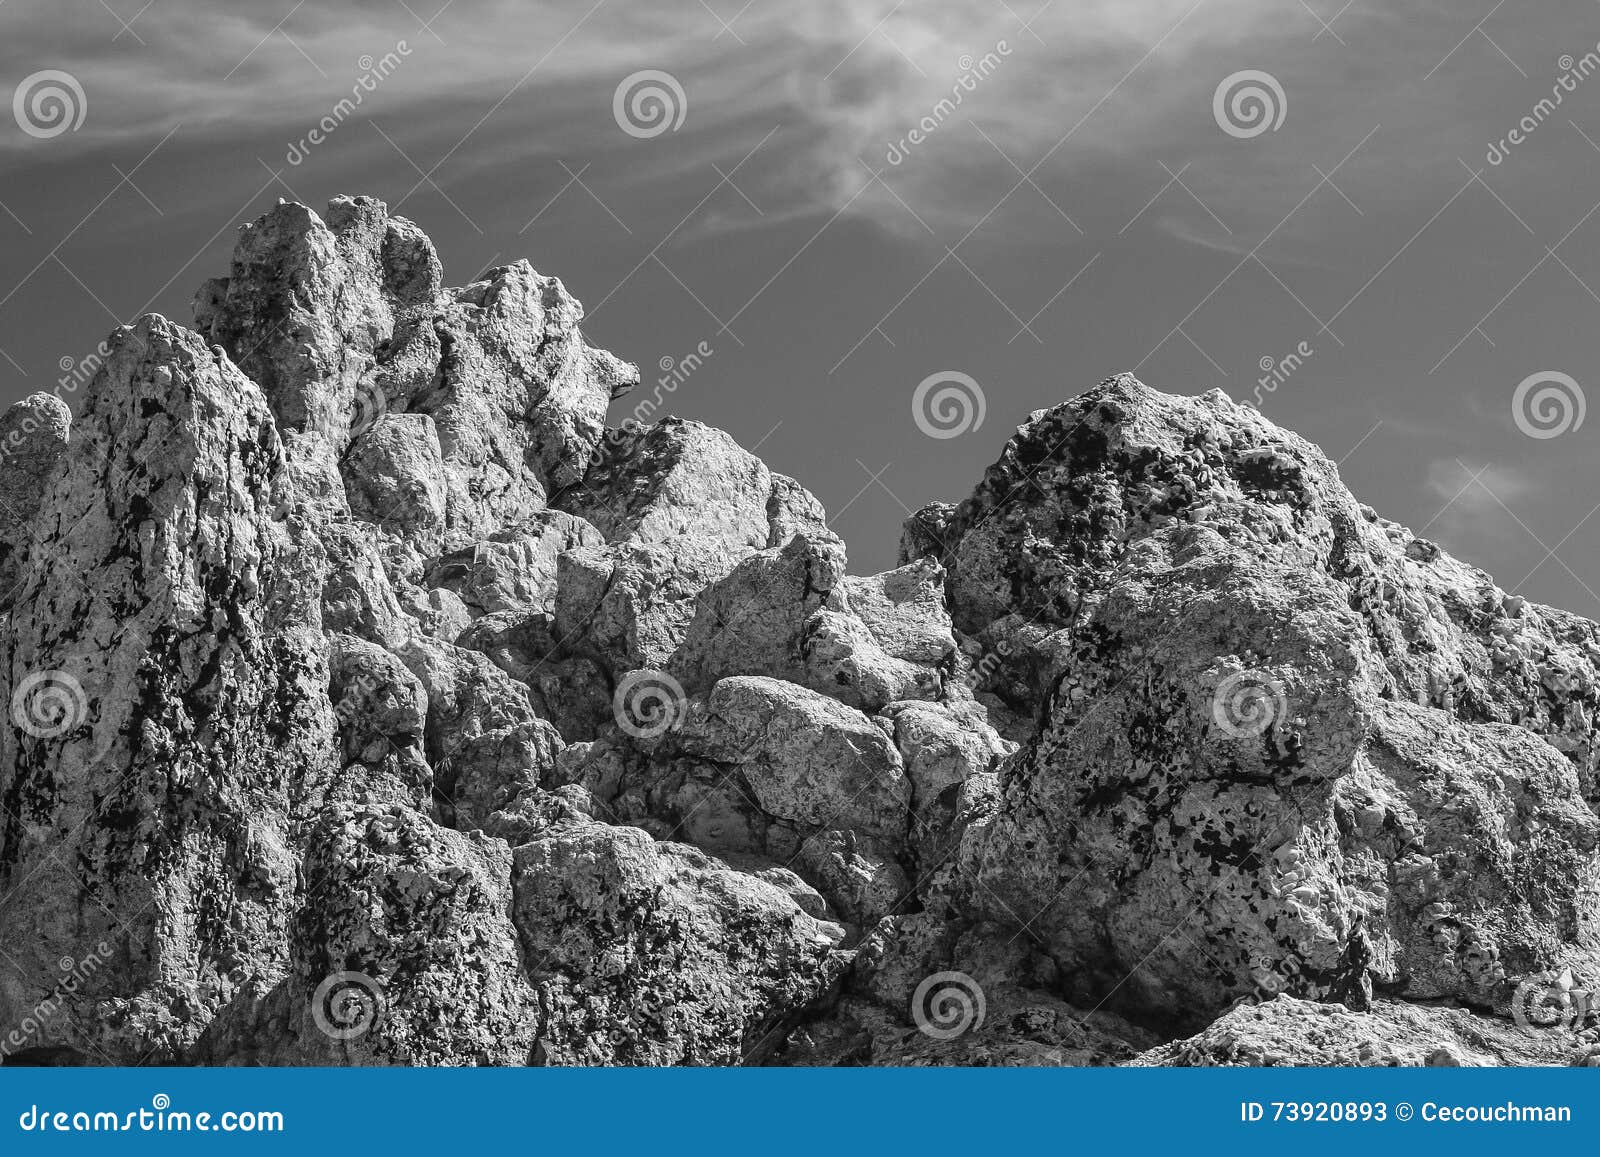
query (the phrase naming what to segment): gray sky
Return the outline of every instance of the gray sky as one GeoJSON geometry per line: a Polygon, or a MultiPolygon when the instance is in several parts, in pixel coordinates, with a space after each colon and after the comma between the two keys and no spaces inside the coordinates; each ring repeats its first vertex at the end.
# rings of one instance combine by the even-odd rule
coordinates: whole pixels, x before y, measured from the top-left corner
{"type": "Polygon", "coordinates": [[[590,337],[646,370],[706,345],[714,352],[671,395],[668,410],[723,426],[825,500],[860,572],[890,566],[904,507],[964,496],[1018,422],[1122,369],[1177,394],[1219,387],[1322,445],[1362,499],[1537,598],[1600,617],[1600,458],[1588,452],[1600,420],[1533,438],[1516,421],[1517,386],[1534,375],[1566,374],[1523,391],[1526,404],[1548,385],[1575,400],[1594,385],[1600,296],[1600,4],[1583,0],[939,0],[547,0],[536,5],[499,0],[6,0],[0,7],[0,81],[24,98],[0,118],[0,374],[6,401],[55,384],[115,324],[152,309],[187,323],[193,289],[226,268],[236,226],[284,195],[321,207],[335,193],[372,193],[420,223],[438,243],[452,285],[518,256],[561,278],[588,307],[590,337]],[[953,438],[930,438],[912,416],[918,383],[940,372],[966,373],[983,393],[983,423],[953,438]],[[630,118],[627,94],[656,83],[672,107],[665,125],[630,118]],[[1266,94],[1268,125],[1227,101],[1240,86],[1266,94]],[[1261,391],[1262,362],[1301,363],[1261,391]],[[371,85],[354,111],[334,111],[366,75],[371,85]],[[73,106],[66,125],[52,119],[51,86],[73,106]],[[306,137],[325,116],[334,127],[319,144],[306,137]]]}

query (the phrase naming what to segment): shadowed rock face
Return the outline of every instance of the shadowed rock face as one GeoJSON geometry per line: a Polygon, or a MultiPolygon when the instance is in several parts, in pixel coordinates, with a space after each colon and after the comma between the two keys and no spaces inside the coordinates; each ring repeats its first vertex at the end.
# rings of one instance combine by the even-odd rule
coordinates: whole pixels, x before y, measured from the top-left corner
{"type": "Polygon", "coordinates": [[[77,418],[39,394],[0,417],[0,867],[0,1044],[9,1059],[74,1063],[643,1064],[1581,1063],[1592,1057],[1600,961],[1600,837],[1595,739],[1600,633],[1592,622],[1522,600],[1356,502],[1319,451],[1219,394],[1174,398],[1120,377],[1029,419],[966,501],[928,506],[907,523],[897,570],[857,577],[815,498],[715,429],[677,419],[607,431],[605,410],[639,375],[582,338],[580,304],[522,261],[450,290],[428,238],[372,198],[338,199],[323,213],[283,203],[242,232],[230,272],[198,294],[194,331],[152,315],[116,333],[77,418]]]}

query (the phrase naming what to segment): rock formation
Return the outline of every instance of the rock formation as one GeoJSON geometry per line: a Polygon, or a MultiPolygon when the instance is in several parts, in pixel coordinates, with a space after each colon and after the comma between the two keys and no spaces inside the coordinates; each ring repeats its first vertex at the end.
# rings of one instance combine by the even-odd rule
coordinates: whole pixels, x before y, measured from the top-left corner
{"type": "Polygon", "coordinates": [[[40,394],[0,415],[0,689],[0,1054],[13,1063],[663,1064],[1582,1064],[1600,1058],[1599,626],[1519,597],[1355,501],[1323,454],[1219,393],[1175,398],[1120,376],[1028,420],[967,500],[928,506],[907,522],[895,571],[856,576],[817,499],[713,428],[677,419],[607,428],[607,408],[639,380],[636,369],[585,342],[579,302],[522,261],[450,290],[429,239],[375,199],[338,198],[324,215],[284,202],[242,231],[230,272],[198,293],[192,330],[152,315],[117,331],[77,416],[40,394]]]}

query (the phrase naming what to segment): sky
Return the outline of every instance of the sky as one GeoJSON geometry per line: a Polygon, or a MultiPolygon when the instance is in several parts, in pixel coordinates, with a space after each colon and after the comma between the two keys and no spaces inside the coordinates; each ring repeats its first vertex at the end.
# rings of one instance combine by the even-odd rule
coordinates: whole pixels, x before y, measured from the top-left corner
{"type": "Polygon", "coordinates": [[[965,497],[1020,421],[1123,370],[1173,394],[1221,389],[1324,447],[1359,498],[1531,597],[1600,618],[1600,415],[1584,422],[1600,323],[1600,5],[1590,0],[643,0],[0,0],[0,202],[0,403],[43,389],[74,397],[76,368],[111,328],[152,310],[187,323],[194,289],[227,268],[237,228],[284,196],[320,208],[336,194],[377,195],[434,237],[452,285],[523,256],[585,302],[589,339],[673,383],[664,411],[718,425],[822,498],[859,574],[892,567],[900,521],[924,502],[965,497]]]}

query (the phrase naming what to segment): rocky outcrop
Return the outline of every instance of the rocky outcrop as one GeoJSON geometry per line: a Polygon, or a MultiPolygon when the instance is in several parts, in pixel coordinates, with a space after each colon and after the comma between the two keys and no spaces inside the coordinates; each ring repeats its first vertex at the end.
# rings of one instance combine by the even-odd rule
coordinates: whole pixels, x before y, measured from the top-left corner
{"type": "Polygon", "coordinates": [[[6,949],[21,964],[0,983],[7,1023],[56,993],[63,974],[92,973],[56,1014],[64,1044],[86,1061],[180,1056],[212,1018],[245,988],[277,979],[283,968],[296,893],[295,818],[330,789],[335,751],[325,645],[316,624],[316,554],[298,549],[311,530],[285,514],[276,494],[285,454],[263,393],[218,350],[159,317],[117,332],[21,545],[21,588],[0,637],[8,725],[0,735],[6,949]]]}
{"type": "Polygon", "coordinates": [[[963,901],[994,920],[1019,912],[1074,977],[1074,995],[1146,1014],[1185,1010],[1201,1024],[1276,974],[1292,994],[1364,1006],[1376,992],[1505,1011],[1518,981],[1545,968],[1570,966],[1592,978],[1597,962],[1596,817],[1584,791],[1592,781],[1588,743],[1568,731],[1593,682],[1583,635],[1502,593],[1493,583],[1358,506],[1320,452],[1217,394],[1177,400],[1120,378],[1027,424],[972,498],[944,524],[955,621],[1008,653],[999,670],[1004,695],[1032,685],[1044,698],[1038,734],[1002,777],[999,804],[968,827],[960,851],[963,901]],[[1512,707],[1521,672],[1494,648],[1510,634],[1542,665],[1565,666],[1572,679],[1512,707]],[[1025,471],[1051,501],[1018,505],[1003,500],[1025,471]]]}
{"type": "Polygon", "coordinates": [[[193,331],[152,315],[118,332],[74,422],[57,399],[36,394],[0,417],[0,677],[11,710],[0,740],[0,978],[0,1052],[17,1061],[404,1064],[1587,1064],[1600,1031],[1600,839],[1595,738],[1600,627],[1514,595],[1358,503],[1319,451],[1219,394],[1173,398],[1121,377],[1029,419],[966,501],[930,505],[907,521],[896,570],[856,576],[817,499],[716,429],[678,419],[606,429],[606,406],[638,380],[632,367],[586,343],[579,303],[523,261],[451,290],[428,238],[371,198],[338,198],[323,215],[285,202],[242,231],[229,275],[201,288],[193,331]]]}
{"type": "Polygon", "coordinates": [[[1241,1004],[1191,1039],[1173,1042],[1138,1055],[1130,1064],[1197,1067],[1302,1065],[1307,1066],[1460,1067],[1600,1065],[1600,1049],[1591,1044],[1574,1048],[1571,1040],[1540,1027],[1527,1027],[1478,1016],[1457,1008],[1383,1000],[1359,1014],[1340,1005],[1310,1002],[1284,995],[1263,1004],[1241,1004]]]}
{"type": "Polygon", "coordinates": [[[740,1064],[759,1060],[826,994],[845,961],[837,951],[844,929],[806,913],[785,891],[757,875],[736,871],[695,848],[657,841],[639,828],[581,824],[552,830],[516,851],[516,914],[545,1017],[536,1061],[557,1064],[740,1064]]]}
{"type": "Polygon", "coordinates": [[[550,490],[578,481],[602,436],[607,405],[639,380],[636,369],[584,343],[579,327],[583,310],[557,279],[539,276],[524,262],[489,270],[480,281],[457,290],[444,291],[440,263],[430,241],[409,221],[389,216],[385,205],[371,198],[338,198],[322,219],[305,206],[285,202],[245,229],[235,252],[232,274],[204,285],[196,301],[196,326],[262,387],[283,430],[318,435],[351,456],[341,470],[363,498],[351,506],[357,517],[381,524],[396,516],[437,522],[450,546],[466,545],[540,511],[550,490]]]}
{"type": "Polygon", "coordinates": [[[0,604],[9,605],[19,581],[17,562],[29,539],[29,529],[44,494],[45,485],[66,448],[71,421],[70,411],[62,400],[51,394],[35,393],[0,414],[0,604]]]}

